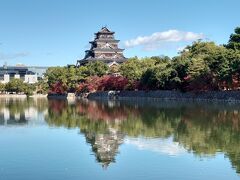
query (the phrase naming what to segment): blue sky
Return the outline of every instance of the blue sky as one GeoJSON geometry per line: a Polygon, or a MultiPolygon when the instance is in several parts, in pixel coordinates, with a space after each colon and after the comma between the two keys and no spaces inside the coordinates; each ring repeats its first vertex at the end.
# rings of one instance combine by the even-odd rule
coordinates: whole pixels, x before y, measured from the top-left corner
{"type": "Polygon", "coordinates": [[[139,56],[167,55],[172,56],[177,55],[177,51],[194,40],[200,38],[214,41],[219,44],[226,43],[230,35],[236,26],[240,26],[239,0],[120,0],[62,0],[0,0],[0,65],[6,62],[10,65],[21,63],[28,65],[40,65],[45,66],[75,64],[77,59],[83,58],[85,50],[89,47],[88,42],[93,39],[95,32],[105,25],[110,29],[116,32],[116,38],[121,40],[120,47],[126,49],[124,53],[126,57],[139,56]]]}

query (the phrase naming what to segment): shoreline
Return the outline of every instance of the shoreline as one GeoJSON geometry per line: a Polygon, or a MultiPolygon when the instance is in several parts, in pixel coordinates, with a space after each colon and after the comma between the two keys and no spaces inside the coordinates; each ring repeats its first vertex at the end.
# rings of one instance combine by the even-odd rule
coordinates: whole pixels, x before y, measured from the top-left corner
{"type": "Polygon", "coordinates": [[[28,96],[25,94],[0,94],[0,98],[15,98],[24,99],[29,97],[32,98],[47,98],[47,95],[41,94],[37,94],[29,96],[28,96]]]}
{"type": "Polygon", "coordinates": [[[78,99],[101,100],[118,100],[151,101],[192,101],[199,102],[197,101],[212,102],[229,102],[240,103],[240,91],[218,91],[196,92],[183,92],[177,91],[159,90],[154,91],[101,91],[90,93],[86,96],[77,95],[76,97],[74,93],[62,94],[63,95],[53,94],[49,95],[37,94],[29,96],[22,94],[0,94],[0,98],[17,98],[21,99],[30,98],[45,98],[50,99],[69,100],[73,101],[78,99]]]}
{"type": "Polygon", "coordinates": [[[123,100],[134,100],[134,101],[138,100],[157,101],[161,100],[162,101],[166,100],[169,101],[169,100],[174,101],[195,101],[216,102],[231,102],[240,103],[240,91],[218,91],[196,92],[185,92],[175,91],[161,90],[158,90],[154,91],[114,91],[98,92],[90,93],[87,98],[90,99],[102,99],[123,100]]]}

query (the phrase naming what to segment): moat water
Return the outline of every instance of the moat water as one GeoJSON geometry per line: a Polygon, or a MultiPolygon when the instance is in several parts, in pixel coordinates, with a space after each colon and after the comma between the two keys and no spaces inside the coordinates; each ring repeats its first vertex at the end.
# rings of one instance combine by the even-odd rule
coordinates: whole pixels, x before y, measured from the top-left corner
{"type": "Polygon", "coordinates": [[[171,101],[165,102],[154,102],[146,101],[134,102],[126,101],[122,102],[104,101],[80,101],[72,102],[59,100],[33,99],[26,100],[16,99],[0,99],[0,180],[46,180],[109,179],[184,179],[240,179],[240,105],[219,103],[187,103],[171,101]]]}

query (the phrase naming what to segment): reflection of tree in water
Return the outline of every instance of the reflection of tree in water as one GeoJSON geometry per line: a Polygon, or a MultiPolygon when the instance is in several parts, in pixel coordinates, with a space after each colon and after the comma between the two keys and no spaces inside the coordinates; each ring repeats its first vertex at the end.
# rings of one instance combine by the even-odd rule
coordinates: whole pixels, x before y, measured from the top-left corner
{"type": "Polygon", "coordinates": [[[137,116],[136,111],[135,111],[132,109],[126,108],[122,106],[120,106],[120,103],[114,102],[106,102],[98,103],[94,101],[78,101],[76,105],[77,109],[77,113],[85,115],[88,119],[93,120],[99,121],[100,120],[109,121],[113,121],[115,122],[125,120],[126,120],[131,112],[133,116],[134,115],[137,116]]]}
{"type": "Polygon", "coordinates": [[[53,103],[56,107],[52,107],[50,102],[49,115],[46,119],[50,125],[64,126],[68,128],[73,128],[78,127],[85,136],[88,142],[92,145],[92,149],[96,156],[98,161],[104,164],[108,164],[113,161],[119,146],[122,142],[125,134],[129,136],[158,137],[164,138],[173,137],[174,141],[178,142],[188,150],[192,152],[197,156],[214,155],[218,152],[223,152],[231,160],[232,164],[236,169],[239,174],[240,172],[240,113],[238,105],[210,105],[202,104],[184,103],[175,105],[173,102],[167,103],[162,102],[154,104],[154,103],[146,104],[125,102],[123,103],[110,104],[107,102],[83,101],[85,102],[78,101],[75,105],[62,105],[58,103],[53,103]],[[55,109],[61,109],[56,112],[55,109]]]}
{"type": "Polygon", "coordinates": [[[224,152],[227,157],[231,160],[232,164],[236,169],[239,174],[240,172],[240,114],[239,107],[233,106],[217,107],[213,107],[209,109],[209,107],[202,107],[198,106],[200,107],[191,108],[187,111],[183,112],[181,120],[179,123],[174,137],[176,141],[183,145],[186,148],[192,151],[197,155],[214,155],[218,152],[224,152]]]}

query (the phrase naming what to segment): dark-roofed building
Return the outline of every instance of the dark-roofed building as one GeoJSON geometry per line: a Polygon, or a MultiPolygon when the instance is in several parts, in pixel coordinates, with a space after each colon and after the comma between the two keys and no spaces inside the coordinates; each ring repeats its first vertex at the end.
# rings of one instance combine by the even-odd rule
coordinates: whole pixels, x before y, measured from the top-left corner
{"type": "Polygon", "coordinates": [[[109,66],[118,64],[122,63],[128,59],[124,57],[123,53],[124,49],[120,49],[118,46],[119,40],[116,40],[114,36],[115,32],[110,31],[107,27],[103,27],[99,32],[95,33],[95,37],[94,41],[90,41],[91,46],[90,50],[85,51],[85,56],[82,60],[78,60],[77,62],[77,66],[83,65],[89,62],[97,61],[101,61],[109,65],[109,66]]]}
{"type": "Polygon", "coordinates": [[[11,79],[15,78],[16,79],[21,79],[26,83],[36,83],[37,81],[37,76],[34,72],[30,71],[29,71],[28,67],[24,66],[9,66],[5,65],[1,67],[0,68],[0,82],[3,83],[8,83],[11,79]]]}

